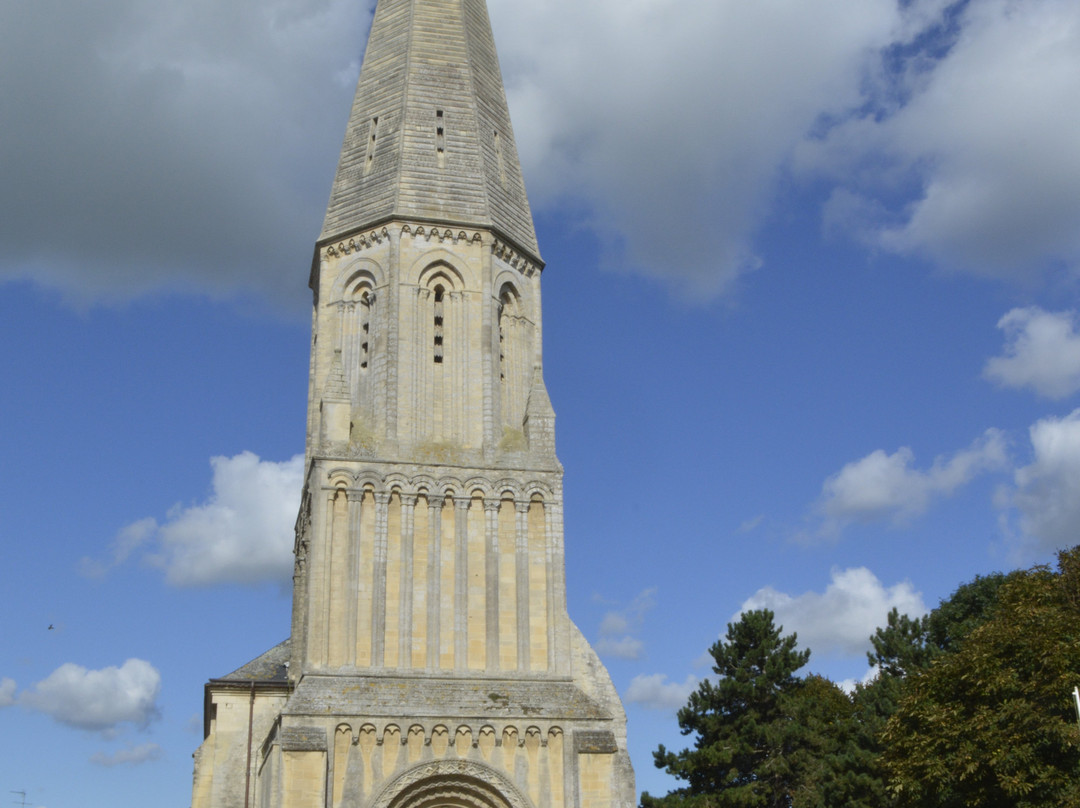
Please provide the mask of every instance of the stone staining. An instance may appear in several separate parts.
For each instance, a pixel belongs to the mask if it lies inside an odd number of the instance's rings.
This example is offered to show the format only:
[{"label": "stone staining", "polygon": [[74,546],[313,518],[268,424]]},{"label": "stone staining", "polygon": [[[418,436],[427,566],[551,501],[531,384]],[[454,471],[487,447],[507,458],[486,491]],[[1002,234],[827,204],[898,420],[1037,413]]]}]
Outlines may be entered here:
[{"label": "stone staining", "polygon": [[379,0],[311,276],[314,304],[305,481],[297,527],[291,638],[206,688],[205,740],[195,755],[193,808],[396,808],[435,804],[456,808],[629,808],[636,803],[621,704],[604,668],[566,614],[562,514],[562,469],[554,452],[554,414],[542,379],[540,260],[484,0]]}]

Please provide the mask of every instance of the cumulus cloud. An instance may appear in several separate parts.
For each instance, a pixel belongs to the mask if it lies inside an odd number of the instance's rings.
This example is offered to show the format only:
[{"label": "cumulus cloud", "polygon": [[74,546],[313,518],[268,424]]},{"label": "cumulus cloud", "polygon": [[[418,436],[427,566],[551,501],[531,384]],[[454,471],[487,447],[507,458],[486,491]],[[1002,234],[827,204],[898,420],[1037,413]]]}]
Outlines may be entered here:
[{"label": "cumulus cloud", "polygon": [[1034,458],[1030,464],[1016,470],[1014,474],[1015,487],[1002,494],[1003,504],[1015,508],[1019,531],[1017,538],[1024,548],[1038,553],[1073,546],[1080,536],[1080,408],[1063,418],[1050,417],[1036,422],[1029,431]]},{"label": "cumulus cloud", "polygon": [[122,666],[92,670],[67,662],[32,688],[21,693],[18,700],[22,706],[48,715],[60,723],[83,730],[109,732],[126,723],[145,728],[158,714],[157,700],[161,684],[160,674],[150,663],[139,659],[129,659]]},{"label": "cumulus cloud", "polygon": [[1001,430],[989,429],[968,448],[949,457],[939,456],[928,470],[913,468],[914,455],[910,448],[903,447],[891,455],[879,449],[859,460],[849,463],[825,481],[817,508],[824,517],[821,535],[834,535],[853,522],[866,523],[887,518],[897,524],[923,513],[935,497],[948,496],[980,474],[1003,468],[1007,462],[1006,439]]},{"label": "cumulus cloud", "polygon": [[211,495],[205,503],[175,507],[155,532],[156,550],[149,560],[165,570],[167,581],[178,586],[199,586],[222,583],[256,584],[267,581],[288,582],[292,571],[293,529],[298,509],[303,473],[303,455],[298,455],[285,462],[264,461],[250,451],[231,457],[216,457],[211,460],[213,474]]},{"label": "cumulus cloud", "polygon": [[0,4],[0,74],[16,78],[0,98],[0,118],[5,122],[0,155],[0,277],[18,277],[59,288],[75,299],[124,298],[166,287],[223,295],[254,289],[273,299],[302,300],[304,275],[330,185],[358,66],[369,3],[352,0],[237,0],[224,7],[206,0],[102,0],[89,5],[42,0]]},{"label": "cumulus cloud", "polygon": [[881,49],[903,34],[915,15],[893,0],[823,0],[813,3],[689,2],[685,0],[646,0],[639,2],[560,0],[536,4],[490,0],[530,193],[541,207],[570,197],[584,204],[589,222],[611,246],[609,262],[673,281],[695,295],[720,292],[743,273],[758,266],[752,238],[768,208],[784,162],[820,117],[860,105],[862,77]]},{"label": "cumulus cloud", "polygon": [[111,755],[101,752],[95,753],[89,760],[93,764],[105,767],[113,767],[121,765],[128,765],[133,766],[160,759],[163,754],[162,748],[157,743],[147,743],[137,746],[131,746],[118,750]]},{"label": "cumulus cloud", "polygon": [[595,645],[596,651],[601,655],[630,660],[640,659],[644,653],[644,644],[636,635],[640,631],[645,616],[655,605],[656,588],[649,588],[638,594],[628,605],[607,611],[602,619],[599,631],[599,639]]},{"label": "cumulus cloud", "polygon": [[820,653],[859,654],[869,649],[869,638],[878,626],[884,625],[889,611],[896,607],[901,614],[919,616],[928,612],[919,593],[908,580],[887,587],[866,567],[832,570],[830,582],[823,593],[811,591],[795,596],[766,587],[759,590],[741,605],[738,615],[746,611],[767,608],[775,612],[777,624],[783,626],[786,633],[796,632],[801,647]]},{"label": "cumulus cloud", "polygon": [[1042,396],[1054,399],[1061,399],[1080,390],[1080,335],[1076,330],[1076,313],[1071,311],[1052,313],[1035,306],[1010,310],[998,323],[998,328],[1004,331],[1006,339],[1003,356],[990,358],[984,369],[984,377],[1006,387],[1019,388],[1029,387]]},{"label": "cumulus cloud", "polygon": [[651,709],[673,712],[686,704],[691,693],[696,689],[701,681],[691,674],[681,683],[668,681],[666,674],[652,674],[635,676],[623,695],[626,701]]},{"label": "cumulus cloud", "polygon": [[281,462],[265,461],[249,451],[232,457],[216,456],[209,461],[212,469],[211,493],[206,502],[174,506],[160,525],[154,517],[146,517],[124,527],[114,540],[108,560],[82,558],[79,569],[87,577],[100,578],[141,549],[145,561],[164,570],[168,581],[177,586],[201,586],[225,583],[258,584],[270,581],[288,583],[292,572],[293,529],[298,510],[303,472],[303,455]]},{"label": "cumulus cloud", "polygon": [[7,677],[0,679],[0,709],[10,706],[15,703],[16,682]]},{"label": "cumulus cloud", "polygon": [[946,266],[994,277],[1031,277],[1063,267],[1076,271],[1080,259],[1080,144],[1073,135],[1080,126],[1080,6],[1067,0],[986,0],[954,4],[914,47],[886,49],[883,67],[870,81],[864,108],[842,117],[798,150],[797,166],[826,172],[839,184],[826,215],[830,224],[846,226],[865,240],[889,250],[926,256]]},{"label": "cumulus cloud", "polygon": [[[759,263],[753,239],[791,175],[827,179],[838,190],[827,213],[833,225],[863,232],[876,247],[919,254],[987,274],[1011,274],[1041,263],[1075,265],[1080,247],[1080,145],[1072,135],[1080,122],[1080,9],[1070,0],[818,0],[812,3],[666,0],[553,0],[535,4],[489,0],[527,182],[537,208],[570,207],[607,245],[608,263],[667,279],[693,295],[717,294]],[[206,1],[107,0],[73,9],[57,0],[0,5],[0,71],[17,83],[0,100],[6,135],[0,145],[0,277],[28,278],[86,300],[177,288],[221,295],[251,291],[295,302],[327,197],[373,3],[350,0],[236,0],[226,12]]]}]

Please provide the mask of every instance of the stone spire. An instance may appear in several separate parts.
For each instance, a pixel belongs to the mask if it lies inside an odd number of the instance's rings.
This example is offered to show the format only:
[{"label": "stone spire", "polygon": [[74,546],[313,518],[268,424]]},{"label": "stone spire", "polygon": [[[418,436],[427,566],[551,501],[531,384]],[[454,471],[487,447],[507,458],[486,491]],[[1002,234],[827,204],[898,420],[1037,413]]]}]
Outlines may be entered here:
[{"label": "stone spire", "polygon": [[539,251],[514,139],[485,0],[380,0],[377,6],[340,159],[319,241],[321,245],[392,218],[490,229],[538,261]]}]

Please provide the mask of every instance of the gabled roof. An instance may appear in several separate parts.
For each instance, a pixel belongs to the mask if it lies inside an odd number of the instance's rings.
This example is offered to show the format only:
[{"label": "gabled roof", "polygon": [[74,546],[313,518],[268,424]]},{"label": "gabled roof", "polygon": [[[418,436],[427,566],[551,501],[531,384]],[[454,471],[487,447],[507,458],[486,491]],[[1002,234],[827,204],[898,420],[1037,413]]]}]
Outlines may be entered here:
[{"label": "gabled roof", "polygon": [[394,217],[444,224],[490,228],[538,260],[539,252],[512,129],[485,0],[378,0],[339,164],[319,241],[325,243]]},{"label": "gabled roof", "polygon": [[268,651],[229,674],[213,681],[220,682],[278,682],[287,683],[288,665],[291,655],[291,638],[283,641]]}]

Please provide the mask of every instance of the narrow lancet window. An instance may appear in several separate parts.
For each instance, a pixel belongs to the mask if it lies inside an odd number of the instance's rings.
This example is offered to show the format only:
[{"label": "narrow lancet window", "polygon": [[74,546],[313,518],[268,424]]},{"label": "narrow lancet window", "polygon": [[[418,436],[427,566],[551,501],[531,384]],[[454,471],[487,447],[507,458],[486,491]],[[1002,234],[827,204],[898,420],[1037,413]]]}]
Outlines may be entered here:
[{"label": "narrow lancet window", "polygon": [[361,330],[360,337],[361,341],[360,360],[360,366],[361,370],[367,370],[369,361],[370,328],[372,296],[366,291],[362,294],[361,301]]},{"label": "narrow lancet window", "polygon": [[369,137],[367,147],[367,152],[364,170],[366,174],[371,168],[373,161],[377,137],[377,130],[379,120],[377,116],[372,118],[369,128]]},{"label": "narrow lancet window", "polygon": [[435,363],[440,364],[443,362],[444,350],[443,306],[444,294],[444,288],[440,285],[435,288],[434,293],[434,335],[433,354]]},{"label": "narrow lancet window", "polygon": [[500,135],[496,129],[493,133],[494,145],[496,156],[500,182],[504,186],[506,181],[504,159]]},{"label": "narrow lancet window", "polygon": [[436,110],[436,145],[438,166],[441,168],[445,167],[445,138],[444,115],[443,110]]}]

